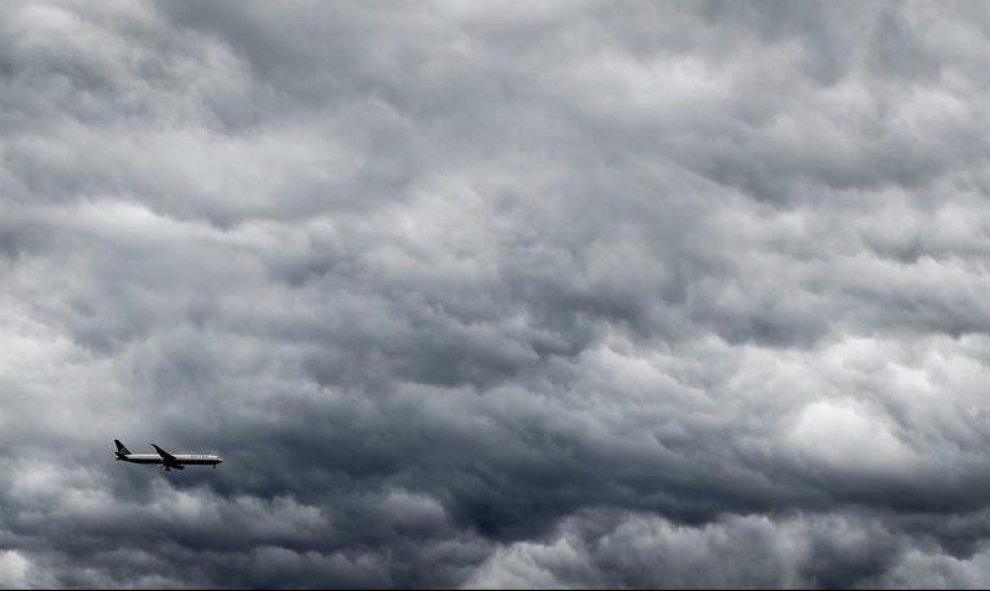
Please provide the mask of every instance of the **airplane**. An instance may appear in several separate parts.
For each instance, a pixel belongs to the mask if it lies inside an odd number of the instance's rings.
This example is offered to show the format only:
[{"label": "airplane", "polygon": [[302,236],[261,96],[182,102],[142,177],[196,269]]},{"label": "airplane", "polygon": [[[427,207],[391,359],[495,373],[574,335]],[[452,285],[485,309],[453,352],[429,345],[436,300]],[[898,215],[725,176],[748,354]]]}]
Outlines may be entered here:
[{"label": "airplane", "polygon": [[116,460],[142,464],[160,464],[167,471],[184,469],[185,465],[212,465],[215,469],[217,464],[222,463],[223,459],[219,456],[214,454],[171,454],[153,443],[149,444],[156,450],[157,454],[140,454],[131,452],[120,440],[115,439],[116,451]]}]

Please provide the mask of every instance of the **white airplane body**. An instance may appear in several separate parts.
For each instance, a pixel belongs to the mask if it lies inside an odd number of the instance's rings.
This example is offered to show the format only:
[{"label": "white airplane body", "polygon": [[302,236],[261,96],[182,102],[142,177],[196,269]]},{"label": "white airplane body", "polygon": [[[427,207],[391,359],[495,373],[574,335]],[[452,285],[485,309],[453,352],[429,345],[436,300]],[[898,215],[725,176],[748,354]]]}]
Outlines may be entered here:
[{"label": "white airplane body", "polygon": [[222,463],[223,459],[219,456],[214,454],[172,454],[152,443],[157,453],[153,454],[147,454],[133,453],[116,438],[114,442],[117,449],[115,453],[117,461],[123,461],[140,464],[149,464],[162,465],[167,472],[173,469],[181,470],[187,465],[210,465],[215,468],[217,464]]}]

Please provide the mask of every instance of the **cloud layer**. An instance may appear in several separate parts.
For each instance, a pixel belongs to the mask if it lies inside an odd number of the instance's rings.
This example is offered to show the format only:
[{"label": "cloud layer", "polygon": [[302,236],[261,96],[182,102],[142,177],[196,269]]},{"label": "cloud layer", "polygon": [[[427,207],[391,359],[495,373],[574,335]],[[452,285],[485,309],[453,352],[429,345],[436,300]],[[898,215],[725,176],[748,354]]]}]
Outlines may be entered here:
[{"label": "cloud layer", "polygon": [[[438,2],[423,5],[229,2],[96,3],[12,2],[0,32],[0,587],[443,587],[984,586],[990,583],[990,297],[990,17],[985,3],[538,3],[533,6]],[[227,458],[221,469],[164,473],[111,461],[113,437],[138,450],[149,440],[172,449],[216,450]]]}]

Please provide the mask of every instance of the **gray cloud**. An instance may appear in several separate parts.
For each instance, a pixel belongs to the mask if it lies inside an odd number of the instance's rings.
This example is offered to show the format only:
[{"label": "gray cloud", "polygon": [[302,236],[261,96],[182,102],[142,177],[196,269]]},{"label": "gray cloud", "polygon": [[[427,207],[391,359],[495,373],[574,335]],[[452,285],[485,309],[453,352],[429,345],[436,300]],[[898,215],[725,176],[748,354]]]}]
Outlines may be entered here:
[{"label": "gray cloud", "polygon": [[[0,31],[0,587],[823,586],[985,586],[987,582],[987,368],[990,363],[988,113],[990,26],[981,3],[657,4],[546,3],[527,8],[461,4],[149,3],[24,2],[11,4]],[[111,462],[114,439],[219,451],[228,459],[220,469],[167,474]]]},{"label": "gray cloud", "polygon": [[983,553],[964,558],[954,558],[926,540],[914,538],[868,515],[800,514],[781,516],[736,516],[699,527],[679,526],[657,516],[630,514],[596,513],[575,515],[565,520],[551,539],[521,542],[500,548],[474,575],[467,585],[480,588],[564,588],[593,585],[597,587],[724,588],[728,587],[841,588],[852,586],[952,588],[971,586],[986,578],[987,556]]}]

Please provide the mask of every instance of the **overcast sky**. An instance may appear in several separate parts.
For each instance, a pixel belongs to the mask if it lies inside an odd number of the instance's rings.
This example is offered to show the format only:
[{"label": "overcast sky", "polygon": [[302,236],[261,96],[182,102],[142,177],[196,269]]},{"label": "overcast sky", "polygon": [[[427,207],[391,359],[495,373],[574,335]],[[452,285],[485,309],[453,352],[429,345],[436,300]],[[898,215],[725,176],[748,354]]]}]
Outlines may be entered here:
[{"label": "overcast sky", "polygon": [[[0,587],[749,587],[990,586],[990,5],[986,2],[234,2],[8,2],[0,19]],[[171,451],[220,452],[224,465],[174,472],[113,461],[113,438],[142,453],[152,441]]]}]

